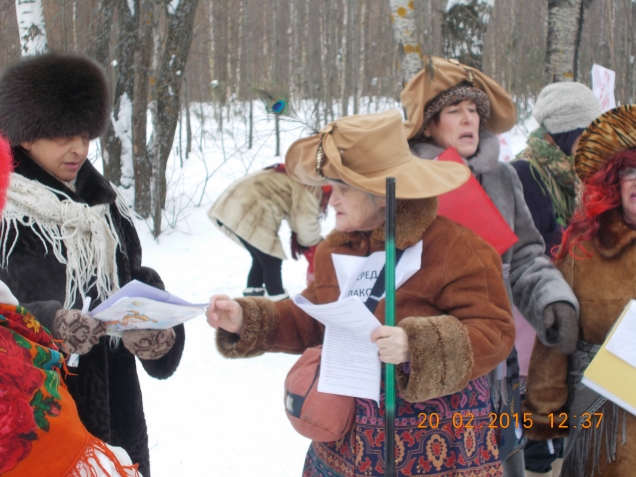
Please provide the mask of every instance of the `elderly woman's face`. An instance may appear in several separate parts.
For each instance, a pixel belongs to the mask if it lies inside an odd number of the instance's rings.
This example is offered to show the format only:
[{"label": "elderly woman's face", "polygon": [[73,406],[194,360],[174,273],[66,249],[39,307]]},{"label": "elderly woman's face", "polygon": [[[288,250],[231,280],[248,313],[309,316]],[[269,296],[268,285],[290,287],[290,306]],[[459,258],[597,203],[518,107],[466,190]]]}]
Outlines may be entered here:
[{"label": "elderly woman's face", "polygon": [[636,169],[632,168],[627,168],[622,170],[621,171],[621,184],[620,182],[622,204],[623,212],[625,220],[631,225],[636,226]]},{"label": "elderly woman's face", "polygon": [[342,184],[333,182],[333,190],[329,203],[334,209],[336,213],[336,230],[343,232],[371,231],[383,223],[385,219],[385,198],[372,196],[363,191],[358,190]]},{"label": "elderly woman's face", "polygon": [[89,148],[89,139],[88,134],[50,139],[38,139],[34,141],[21,143],[21,146],[26,150],[33,161],[48,172],[60,180],[68,182],[75,179],[79,170],[88,156]]},{"label": "elderly woman's face", "polygon": [[477,150],[479,142],[479,126],[480,120],[475,102],[471,100],[464,100],[457,104],[444,107],[440,112],[438,124],[434,120],[430,120],[423,131],[425,136],[431,138],[437,145],[446,149],[453,146],[463,158],[467,158],[473,155]]}]

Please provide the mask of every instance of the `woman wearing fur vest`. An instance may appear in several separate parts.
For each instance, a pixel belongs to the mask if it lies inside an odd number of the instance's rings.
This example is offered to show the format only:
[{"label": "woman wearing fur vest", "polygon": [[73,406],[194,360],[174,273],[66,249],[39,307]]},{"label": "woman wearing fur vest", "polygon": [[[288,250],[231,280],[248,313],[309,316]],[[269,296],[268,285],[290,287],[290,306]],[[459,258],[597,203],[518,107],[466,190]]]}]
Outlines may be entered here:
[{"label": "woman wearing fur vest", "polygon": [[[573,288],[582,306],[578,333],[579,339],[576,350],[570,354],[564,354],[536,340],[531,359],[523,412],[531,412],[534,423],[528,433],[534,439],[546,439],[567,436],[561,477],[588,477],[594,475],[609,477],[633,475],[636,467],[636,417],[593,391],[580,382],[584,371],[605,340],[606,336],[628,302],[636,297],[636,179],[636,105],[626,105],[607,112],[595,120],[582,135],[575,157],[576,172],[584,185],[581,203],[564,235],[556,260],[557,265]],[[600,413],[603,417],[599,425],[598,416],[592,426],[586,426],[586,412]],[[552,422],[549,413],[554,413]]]},{"label": "woman wearing fur vest", "polygon": [[63,340],[66,352],[79,355],[79,361],[66,378],[66,384],[77,405],[79,416],[89,432],[96,437],[126,450],[145,477],[150,477],[148,442],[141,392],[136,370],[135,355],[151,376],[162,379],[170,376],[178,365],[184,345],[184,326],[162,331],[127,331],[120,340],[106,336],[105,325],[80,311],[86,298],[91,297],[94,305],[107,298],[120,287],[134,278],[161,289],[164,285],[156,271],[141,266],[141,246],[127,207],[115,188],[87,160],[89,141],[103,133],[109,120],[110,98],[106,77],[102,69],[92,61],[80,56],[45,54],[26,59],[6,69],[0,78],[0,129],[11,143],[15,164],[2,217],[2,249],[0,277],[10,288],[21,304],[38,317],[57,339]]},{"label": "woman wearing fur vest", "polygon": [[[334,187],[329,203],[336,211],[336,227],[316,249],[315,280],[301,295],[314,304],[328,304],[352,294],[368,301],[367,289],[372,288],[384,264],[374,261],[378,254],[383,257],[385,244],[385,177],[396,177],[396,247],[404,251],[400,263],[416,264],[396,285],[396,327],[379,326],[369,338],[378,345],[380,361],[396,364],[396,475],[458,476],[471,475],[479,477],[502,475],[494,429],[488,429],[488,414],[491,410],[489,386],[485,375],[508,355],[514,343],[514,325],[501,271],[501,260],[493,248],[468,229],[437,214],[437,196],[461,186],[471,172],[461,164],[421,161],[410,153],[399,111],[390,111],[382,114],[345,117],[330,124],[318,135],[299,140],[291,146],[285,158],[289,173],[299,181],[313,186],[329,184]],[[262,298],[241,298],[234,301],[225,295],[214,295],[207,313],[209,324],[217,330],[217,345],[223,356],[234,358],[258,356],[266,352],[300,353],[323,342],[325,328],[289,300],[275,302]],[[370,399],[355,398],[355,418],[350,429],[334,442],[312,442],[306,456],[303,477],[342,475],[384,476],[384,392],[379,406]],[[438,427],[418,428],[422,412],[437,414]],[[474,417],[473,427],[453,426],[452,416]],[[380,322],[384,321],[385,303],[382,298],[373,312]]]},{"label": "woman wearing fur vest", "polygon": [[324,216],[329,196],[329,188],[311,187],[300,183],[288,175],[284,164],[278,164],[259,171],[249,174],[233,182],[219,197],[208,212],[209,219],[233,240],[247,249],[252,257],[252,264],[243,296],[264,296],[266,291],[270,300],[281,300],[289,297],[283,286],[282,277],[282,262],[286,257],[279,236],[279,230],[283,220],[287,221],[292,232],[291,241],[291,252],[294,259],[320,242],[321,238],[320,217]]},{"label": "woman wearing fur vest", "polygon": [[[519,240],[502,255],[506,284],[510,300],[535,329],[542,342],[566,352],[572,351],[576,344],[577,317],[579,305],[574,293],[544,253],[545,243],[534,225],[532,217],[524,200],[523,189],[515,170],[509,164],[498,162],[499,142],[496,135],[512,128],[516,121],[516,110],[511,98],[499,84],[478,70],[455,61],[430,56],[424,59],[425,68],[410,80],[401,94],[401,101],[406,110],[407,120],[405,126],[411,149],[415,155],[423,159],[434,159],[448,147],[454,147],[472,172]],[[506,477],[524,476],[522,452],[515,452],[505,461]],[[508,377],[518,376],[515,351],[509,360]],[[515,435],[510,427],[505,452],[509,452]],[[490,377],[494,383],[506,371],[499,370]]]}]

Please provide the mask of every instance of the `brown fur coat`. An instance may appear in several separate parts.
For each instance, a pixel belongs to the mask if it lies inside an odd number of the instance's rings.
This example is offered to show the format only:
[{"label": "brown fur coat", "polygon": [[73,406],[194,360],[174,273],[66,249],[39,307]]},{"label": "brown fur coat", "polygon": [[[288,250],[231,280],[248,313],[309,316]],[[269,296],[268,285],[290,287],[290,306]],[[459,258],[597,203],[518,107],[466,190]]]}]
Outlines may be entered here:
[{"label": "brown fur coat", "polygon": [[[598,237],[591,241],[583,242],[585,249],[592,254],[591,258],[577,260],[569,256],[557,265],[573,289],[581,305],[580,320],[580,338],[594,344],[602,344],[607,334],[629,300],[636,297],[636,231],[627,225],[617,209],[604,214]],[[523,412],[532,413],[533,426],[525,431],[528,436],[535,439],[544,439],[569,435],[569,429],[558,429],[558,424],[563,420],[558,418],[560,412],[568,413],[568,356],[561,355],[556,347],[549,349],[536,340],[530,364],[526,400],[523,404]],[[616,456],[617,460],[610,464],[606,464],[606,451],[604,445],[599,460],[602,477],[608,477],[633,475],[636,464],[636,416],[627,414],[627,443],[621,446],[622,439],[619,435]],[[577,424],[570,415],[566,424],[570,426]],[[548,417],[548,413],[554,413],[553,427]],[[590,468],[588,474],[593,474]]]},{"label": "brown fur coat", "polygon": [[[501,259],[494,249],[469,230],[446,218],[437,217],[437,198],[399,202],[396,216],[396,246],[403,249],[423,240],[422,267],[396,291],[396,319],[407,334],[411,357],[411,373],[404,373],[401,366],[397,367],[398,387],[408,401],[420,402],[459,391],[471,380],[486,374],[507,357],[514,343],[515,331],[503,278]],[[299,353],[322,342],[324,329],[322,325],[304,313],[289,300],[273,303],[265,299],[244,298],[239,300],[244,312],[244,327],[241,337],[218,329],[217,344],[223,356],[236,358],[259,355],[267,351]],[[385,236],[384,225],[370,233],[342,233],[334,230],[317,249],[315,264],[315,282],[302,293],[312,303],[329,303],[337,300],[340,292],[331,254],[366,256],[384,248]],[[382,299],[374,313],[382,323],[385,313],[385,305]]]}]

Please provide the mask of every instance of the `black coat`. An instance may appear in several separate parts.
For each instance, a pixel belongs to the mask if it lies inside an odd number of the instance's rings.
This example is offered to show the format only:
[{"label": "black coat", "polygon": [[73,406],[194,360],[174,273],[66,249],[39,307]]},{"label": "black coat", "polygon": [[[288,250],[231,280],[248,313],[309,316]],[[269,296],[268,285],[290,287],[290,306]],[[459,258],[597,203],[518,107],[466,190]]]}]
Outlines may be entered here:
[{"label": "black coat", "polygon": [[[77,405],[80,418],[90,433],[112,445],[124,447],[135,463],[139,463],[139,471],[146,477],[150,477],[148,439],[141,392],[136,369],[135,357],[120,343],[114,350],[109,343],[111,337],[105,336],[85,355],[81,356],[78,368],[71,370],[78,375],[66,377],[66,384]],[[75,193],[30,159],[20,146],[13,149],[16,162],[15,173],[63,192],[76,201],[90,205],[109,204],[112,219],[120,241],[116,259],[120,287],[134,279],[162,289],[164,283],[154,270],[141,266],[142,250],[134,225],[120,214],[115,203],[116,193],[102,175],[86,160],[78,174]],[[56,259],[49,244],[47,251],[42,241],[30,228],[19,225],[19,238],[10,256],[7,268],[0,270],[0,279],[5,282],[22,305],[30,311],[50,330],[55,312],[63,306],[66,290],[66,267]],[[184,326],[175,326],[176,340],[171,350],[163,357],[155,361],[140,360],[147,373],[156,378],[165,379],[173,374],[180,362],[185,340]],[[98,305],[94,286],[88,293],[93,299],[93,307]],[[82,309],[82,302],[78,292],[73,308]],[[9,230],[8,243],[13,244],[14,232]]]},{"label": "black coat", "polygon": [[532,172],[532,164],[525,160],[518,160],[510,163],[515,169],[523,186],[524,199],[531,213],[535,226],[541,234],[546,245],[545,252],[548,256],[552,256],[551,249],[560,244],[564,228],[558,223],[552,202],[552,200],[546,192],[547,187],[537,172]]}]

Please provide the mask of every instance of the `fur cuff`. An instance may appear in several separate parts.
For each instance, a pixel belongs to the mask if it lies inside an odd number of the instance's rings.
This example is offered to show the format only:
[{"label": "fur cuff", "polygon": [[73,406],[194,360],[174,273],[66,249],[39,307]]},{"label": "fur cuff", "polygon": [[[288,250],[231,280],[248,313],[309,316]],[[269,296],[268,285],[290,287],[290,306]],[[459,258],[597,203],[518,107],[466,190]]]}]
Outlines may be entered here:
[{"label": "fur cuff", "polygon": [[522,416],[529,415],[533,423],[526,429],[524,425],[524,436],[534,440],[542,440],[566,437],[569,435],[569,427],[560,428],[559,425],[566,421],[565,416],[558,412],[554,412],[553,419],[546,415],[536,413],[527,401],[522,401]]},{"label": "fur cuff", "polygon": [[238,358],[258,356],[269,350],[272,346],[280,323],[280,318],[273,302],[263,298],[240,298],[236,300],[242,308],[244,316],[244,327],[240,336],[218,328],[216,336],[217,347],[220,353],[227,358]]},{"label": "fur cuff", "polygon": [[401,366],[396,367],[397,384],[405,399],[410,402],[420,402],[454,393],[464,388],[470,380],[474,362],[473,350],[468,331],[458,319],[449,315],[428,317],[407,317],[397,324],[404,329],[408,337],[408,343],[411,356],[411,370],[409,374],[405,373]]}]

